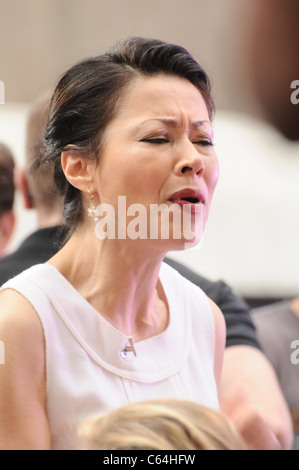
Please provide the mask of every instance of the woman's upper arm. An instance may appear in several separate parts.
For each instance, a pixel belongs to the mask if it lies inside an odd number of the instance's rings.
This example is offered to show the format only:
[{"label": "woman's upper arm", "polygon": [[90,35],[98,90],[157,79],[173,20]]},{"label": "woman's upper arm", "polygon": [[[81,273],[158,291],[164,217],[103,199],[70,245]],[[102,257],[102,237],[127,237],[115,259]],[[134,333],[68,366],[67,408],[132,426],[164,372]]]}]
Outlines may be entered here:
[{"label": "woman's upper arm", "polygon": [[218,389],[219,391],[222,370],[224,353],[225,348],[226,336],[226,326],[224,317],[221,311],[217,305],[210,299],[209,299],[212,309],[214,317],[215,325],[215,354],[214,369],[214,373]]},{"label": "woman's upper arm", "polygon": [[23,296],[12,290],[8,289],[0,292],[0,339],[4,356],[0,364],[0,449],[8,450],[29,449],[49,449],[50,445],[49,429],[46,412],[45,377],[45,356],[43,330],[39,319],[32,306]]}]

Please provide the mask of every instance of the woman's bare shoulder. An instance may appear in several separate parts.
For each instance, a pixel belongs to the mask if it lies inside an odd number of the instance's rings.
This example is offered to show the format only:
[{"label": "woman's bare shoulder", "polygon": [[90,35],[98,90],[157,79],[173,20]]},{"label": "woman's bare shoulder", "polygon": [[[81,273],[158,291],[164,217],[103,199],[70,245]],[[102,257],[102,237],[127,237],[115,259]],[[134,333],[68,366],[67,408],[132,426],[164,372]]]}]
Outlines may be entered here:
[{"label": "woman's bare shoulder", "polygon": [[38,316],[30,302],[21,294],[11,289],[6,289],[0,292],[0,340],[3,347],[2,363],[0,367],[0,449],[33,449],[49,447],[49,435],[46,417],[45,373],[45,352],[43,330]]},{"label": "woman's bare shoulder", "polygon": [[37,321],[37,316],[34,308],[32,305],[22,294],[11,288],[8,288],[0,291],[0,321],[14,322],[18,317],[21,321],[23,325],[24,322]]},{"label": "woman's bare shoulder", "polygon": [[0,340],[8,344],[13,345],[13,350],[26,353],[26,349],[32,350],[32,345],[43,347],[43,331],[41,323],[35,310],[31,303],[20,293],[12,289],[5,289],[0,292]]}]

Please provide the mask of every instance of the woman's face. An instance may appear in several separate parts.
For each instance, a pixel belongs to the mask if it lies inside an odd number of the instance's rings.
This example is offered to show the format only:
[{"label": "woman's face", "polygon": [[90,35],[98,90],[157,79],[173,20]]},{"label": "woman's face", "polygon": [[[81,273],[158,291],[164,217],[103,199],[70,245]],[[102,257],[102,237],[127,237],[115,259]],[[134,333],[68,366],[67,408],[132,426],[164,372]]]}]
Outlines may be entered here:
[{"label": "woman's face", "polygon": [[[95,171],[95,188],[98,194],[100,204],[107,203],[113,206],[117,214],[120,209],[119,196],[123,196],[121,205],[123,210],[125,200],[127,210],[133,204],[143,205],[148,217],[147,221],[149,226],[149,215],[152,207],[171,207],[175,206],[181,213],[188,207],[193,227],[196,214],[203,218],[203,226],[207,218],[212,197],[218,177],[218,164],[213,145],[213,131],[205,103],[198,89],[186,79],[165,75],[137,79],[132,82],[122,98],[117,115],[107,127],[104,138],[104,147]],[[171,249],[182,249],[182,240],[186,241],[183,234],[180,240],[174,239],[170,226]],[[169,211],[170,225],[177,223]],[[131,219],[134,211],[142,206],[132,206]],[[149,236],[151,230],[147,227],[148,238],[155,238]]]}]

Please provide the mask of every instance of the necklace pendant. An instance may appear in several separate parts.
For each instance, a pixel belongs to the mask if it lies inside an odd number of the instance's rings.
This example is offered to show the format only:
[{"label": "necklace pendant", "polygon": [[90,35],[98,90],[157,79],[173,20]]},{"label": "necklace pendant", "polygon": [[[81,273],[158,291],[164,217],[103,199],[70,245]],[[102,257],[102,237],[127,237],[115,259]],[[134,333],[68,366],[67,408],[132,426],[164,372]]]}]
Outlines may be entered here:
[{"label": "necklace pendant", "polygon": [[128,342],[124,349],[120,352],[121,357],[125,359],[128,359],[131,354],[133,353],[136,358],[137,354],[134,345],[134,341],[132,337],[128,337]]}]

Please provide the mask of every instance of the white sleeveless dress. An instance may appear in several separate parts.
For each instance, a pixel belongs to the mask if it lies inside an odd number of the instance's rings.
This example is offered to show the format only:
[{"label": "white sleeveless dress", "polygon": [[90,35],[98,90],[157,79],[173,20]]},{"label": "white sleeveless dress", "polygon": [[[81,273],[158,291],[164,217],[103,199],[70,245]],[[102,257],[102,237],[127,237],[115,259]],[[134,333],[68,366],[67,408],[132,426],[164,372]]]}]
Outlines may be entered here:
[{"label": "white sleeveless dress", "polygon": [[47,411],[51,429],[52,449],[59,450],[71,450],[77,447],[77,426],[88,417],[135,402],[150,399],[170,397],[190,400],[214,408],[219,408],[214,372],[215,326],[212,310],[207,298],[200,288],[192,284],[171,267],[163,263],[159,275],[168,303],[170,315],[169,324],[164,332],[156,336],[135,343],[136,356],[131,352],[123,352],[128,343],[128,338],[109,323],[74,288],[56,268],[47,264],[33,266],[4,284],[1,289],[9,288],[18,291],[31,303],[40,318],[45,337],[46,359]]}]

